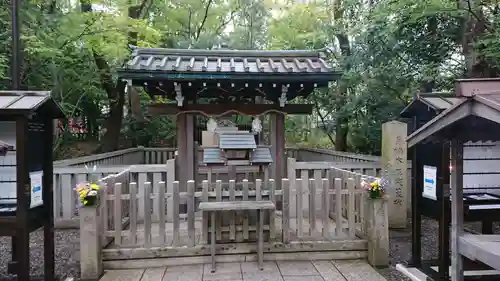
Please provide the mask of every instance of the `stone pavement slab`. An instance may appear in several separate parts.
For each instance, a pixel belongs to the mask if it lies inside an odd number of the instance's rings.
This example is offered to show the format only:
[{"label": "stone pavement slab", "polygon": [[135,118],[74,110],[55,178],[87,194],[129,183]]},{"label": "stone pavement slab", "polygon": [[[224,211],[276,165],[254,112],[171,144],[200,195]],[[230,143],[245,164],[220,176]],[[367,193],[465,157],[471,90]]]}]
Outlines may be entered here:
[{"label": "stone pavement slab", "polygon": [[319,273],[316,269],[311,261],[278,261],[277,263],[281,272],[282,276],[312,276],[319,275]]},{"label": "stone pavement slab", "polygon": [[211,274],[211,265],[207,264],[180,266],[175,266],[164,268],[154,268],[131,270],[111,270],[107,271],[100,281],[387,281],[379,274],[364,260],[342,260],[340,261],[270,261],[264,262],[264,270],[259,270],[256,262],[230,263],[217,263],[216,272]]},{"label": "stone pavement slab", "polygon": [[[174,266],[166,268],[165,275],[163,276],[162,281],[198,281],[202,280],[203,276],[203,265],[187,265],[183,266]],[[141,281],[143,280],[138,280]]]},{"label": "stone pavement slab", "polygon": [[368,280],[373,281],[385,281],[387,280],[383,277],[372,267],[364,260],[341,260],[339,261],[332,261],[332,262],[345,278],[348,281],[364,281]]},{"label": "stone pavement slab", "polygon": [[346,280],[340,272],[331,261],[314,261],[312,262],[316,269],[322,277],[323,277],[324,281],[344,281]]}]

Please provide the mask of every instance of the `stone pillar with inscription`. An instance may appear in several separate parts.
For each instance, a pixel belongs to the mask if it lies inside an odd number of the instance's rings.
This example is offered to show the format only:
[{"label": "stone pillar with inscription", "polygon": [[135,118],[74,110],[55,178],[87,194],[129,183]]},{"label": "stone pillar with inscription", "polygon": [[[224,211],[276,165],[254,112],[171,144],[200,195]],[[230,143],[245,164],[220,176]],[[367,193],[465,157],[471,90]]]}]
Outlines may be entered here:
[{"label": "stone pillar with inscription", "polygon": [[389,182],[389,186],[385,189],[388,196],[388,219],[390,228],[405,228],[407,223],[407,209],[408,205],[407,196],[408,191],[407,170],[408,170],[406,137],[407,135],[407,124],[397,121],[390,121],[382,125],[382,176]]}]

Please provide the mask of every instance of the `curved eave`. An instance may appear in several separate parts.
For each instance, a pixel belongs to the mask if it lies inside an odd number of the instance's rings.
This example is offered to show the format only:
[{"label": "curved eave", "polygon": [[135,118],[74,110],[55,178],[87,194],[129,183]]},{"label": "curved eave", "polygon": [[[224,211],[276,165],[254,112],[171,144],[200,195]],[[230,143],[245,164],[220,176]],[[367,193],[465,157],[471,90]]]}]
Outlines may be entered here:
[{"label": "curved eave", "polygon": [[[481,136],[481,140],[499,140],[498,132],[500,125],[500,104],[490,95],[481,96],[476,94],[476,96],[465,98],[446,110],[442,112],[406,138],[407,144],[409,148],[425,140],[430,137],[438,135],[442,132],[452,127],[456,123],[469,117],[478,117],[478,120],[482,121],[492,130],[476,131],[470,132],[469,128],[461,128],[468,133],[467,137],[461,136],[464,132],[453,131],[453,136],[460,138],[464,141],[475,140],[471,138]],[[472,127],[471,122],[465,124],[468,127]],[[499,127],[495,127],[489,126],[488,124],[494,124]],[[473,122],[478,123],[478,121]]]},{"label": "curved eave", "polygon": [[121,79],[154,80],[188,81],[197,80],[233,80],[281,82],[287,82],[296,81],[316,83],[335,81],[339,79],[343,73],[338,71],[326,72],[289,73],[263,73],[241,72],[236,73],[232,72],[201,72],[199,73],[175,71],[177,72],[151,71],[122,69],[118,71],[118,77]]}]

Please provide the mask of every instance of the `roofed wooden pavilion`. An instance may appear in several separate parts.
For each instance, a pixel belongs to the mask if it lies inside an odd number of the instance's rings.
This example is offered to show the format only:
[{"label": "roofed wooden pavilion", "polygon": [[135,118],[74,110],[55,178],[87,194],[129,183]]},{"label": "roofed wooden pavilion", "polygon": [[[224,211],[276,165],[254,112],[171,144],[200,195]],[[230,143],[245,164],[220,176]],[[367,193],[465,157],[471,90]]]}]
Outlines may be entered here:
[{"label": "roofed wooden pavilion", "polygon": [[195,150],[194,127],[195,114],[217,119],[233,115],[246,115],[259,119],[265,115],[270,115],[270,152],[274,160],[271,166],[271,178],[280,179],[285,172],[286,157],[285,152],[284,122],[285,114],[312,114],[313,104],[288,104],[296,97],[306,97],[317,87],[327,87],[329,82],[338,78],[340,74],[326,60],[325,54],[320,51],[268,51],[246,50],[209,50],[146,48],[133,48],[132,55],[125,68],[119,71],[119,78],[127,80],[128,85],[142,86],[149,95],[165,97],[172,102],[151,104],[147,111],[153,115],[167,115],[176,116],[177,122],[178,166],[183,168],[179,170],[177,180],[182,183],[196,179],[197,163]]},{"label": "roofed wooden pavilion", "polygon": [[[464,196],[464,143],[470,141],[474,142],[481,141],[491,141],[496,142],[500,141],[500,78],[492,79],[472,79],[458,80],[456,91],[457,100],[446,109],[416,130],[407,139],[408,147],[413,147],[426,142],[438,142],[449,147],[451,156],[450,189],[442,189],[444,199],[451,195],[451,281],[464,281],[464,264],[470,264],[470,260],[483,266],[488,266],[500,271],[500,240],[499,235],[490,234],[484,235],[466,234],[463,227],[464,217],[464,210],[469,201]],[[483,217],[500,207],[497,203],[489,203],[488,208],[483,213]],[[464,257],[468,259],[467,263]]]}]

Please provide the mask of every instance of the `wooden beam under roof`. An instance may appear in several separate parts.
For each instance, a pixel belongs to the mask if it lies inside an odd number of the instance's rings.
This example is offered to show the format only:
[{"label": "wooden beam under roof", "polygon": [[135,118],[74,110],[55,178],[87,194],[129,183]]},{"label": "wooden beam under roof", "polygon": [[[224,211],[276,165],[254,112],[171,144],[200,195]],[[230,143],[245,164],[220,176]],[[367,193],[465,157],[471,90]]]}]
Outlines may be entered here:
[{"label": "wooden beam under roof", "polygon": [[253,116],[266,114],[272,112],[279,112],[289,114],[295,114],[308,115],[312,114],[313,108],[313,104],[287,104],[283,107],[280,107],[279,104],[187,104],[181,107],[176,104],[157,103],[148,106],[148,112],[153,115],[177,115],[183,113],[194,113],[203,115],[216,117],[234,115],[249,115]]}]

